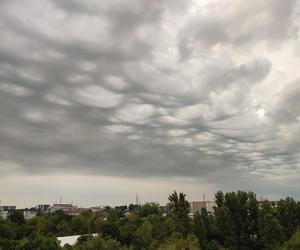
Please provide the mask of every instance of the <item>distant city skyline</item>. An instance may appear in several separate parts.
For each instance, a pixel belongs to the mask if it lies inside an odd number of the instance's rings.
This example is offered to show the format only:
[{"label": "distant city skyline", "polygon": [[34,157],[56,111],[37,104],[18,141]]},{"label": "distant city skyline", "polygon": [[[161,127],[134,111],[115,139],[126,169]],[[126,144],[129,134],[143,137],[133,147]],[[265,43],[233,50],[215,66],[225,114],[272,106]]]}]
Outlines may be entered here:
[{"label": "distant city skyline", "polygon": [[295,0],[227,0],[163,0],[159,1],[139,0],[84,1],[76,0],[5,0],[0,2],[0,199],[5,203],[10,202],[22,207],[45,201],[52,202],[59,197],[87,206],[101,202],[113,205],[134,202],[137,191],[142,200],[164,202],[173,190],[187,193],[189,199],[201,199],[203,192],[212,200],[215,191],[251,190],[261,196],[273,199],[290,196],[300,200],[300,73],[299,69],[300,47],[300,2]]},{"label": "distant city skyline", "polygon": [[[27,193],[29,194],[24,193],[24,197],[28,198],[25,203],[24,200],[18,200],[19,194],[9,196],[5,199],[2,199],[0,205],[15,205],[19,208],[28,208],[33,207],[39,204],[49,204],[60,203],[60,198],[62,199],[62,203],[71,203],[79,207],[106,206],[106,205],[113,206],[135,204],[136,202],[136,193],[134,193],[136,187],[141,187],[141,192],[139,192],[139,201],[142,205],[147,202],[157,202],[161,205],[165,205],[168,201],[168,197],[174,190],[169,189],[169,183],[164,184],[164,179],[157,180],[150,182],[150,181],[145,185],[142,180],[137,180],[130,186],[131,179],[121,178],[112,182],[109,178],[103,177],[88,177],[91,186],[79,185],[73,191],[74,187],[61,189],[61,182],[65,181],[67,177],[61,176],[53,176],[53,181],[55,180],[58,186],[57,189],[49,190],[47,185],[44,185],[42,190],[34,190],[36,186],[40,186],[39,182],[35,184],[31,184],[30,192],[34,192],[33,194]],[[221,189],[213,190],[209,192],[201,192],[201,190],[197,190],[198,183],[194,180],[191,184],[189,179],[185,179],[180,185],[175,183],[180,180],[176,179],[172,184],[172,186],[180,188],[175,190],[178,192],[183,192],[186,194],[189,201],[203,201],[203,194],[206,200],[214,201],[214,193]],[[280,196],[272,195],[265,196],[261,193],[256,193],[258,199],[262,199],[275,200],[286,197],[291,194],[281,192],[283,193]],[[97,181],[99,179],[104,182],[104,185],[112,185],[109,187],[115,187],[110,193],[105,190],[94,190],[98,186]],[[41,179],[40,177],[30,177],[29,182],[33,182],[38,180],[42,182],[45,177]],[[122,187],[116,185],[116,182],[121,183],[127,187],[129,191],[122,191]],[[161,190],[151,193],[152,186],[159,186]],[[80,177],[76,176],[74,180],[78,183]],[[58,195],[59,189],[65,195]],[[44,192],[49,194],[46,198]],[[24,184],[28,187],[28,182]],[[255,192],[255,188],[250,189]],[[80,192],[80,196],[76,194]],[[228,191],[233,191],[229,189]]]}]

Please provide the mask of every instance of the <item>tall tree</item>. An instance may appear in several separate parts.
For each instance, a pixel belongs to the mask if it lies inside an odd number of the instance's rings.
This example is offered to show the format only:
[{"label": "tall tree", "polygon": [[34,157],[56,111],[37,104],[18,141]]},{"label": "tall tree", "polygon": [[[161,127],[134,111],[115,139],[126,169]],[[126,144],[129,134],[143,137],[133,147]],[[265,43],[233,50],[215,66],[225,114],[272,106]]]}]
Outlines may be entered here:
[{"label": "tall tree", "polygon": [[237,192],[232,192],[224,194],[221,192],[217,192],[216,197],[217,207],[215,211],[219,234],[226,245],[229,244],[229,245],[236,244],[235,248],[240,250],[245,249],[253,249],[251,250],[259,249],[258,240],[259,235],[258,232],[259,210],[258,202],[254,193],[248,192],[239,191]]},{"label": "tall tree", "polygon": [[188,217],[189,209],[189,203],[186,199],[186,194],[180,193],[178,194],[175,190],[173,193],[169,195],[168,199],[170,203],[169,203],[171,210],[179,219],[183,220],[187,218]]},{"label": "tall tree", "polygon": [[298,218],[298,208],[297,204],[293,198],[288,197],[285,200],[281,199],[278,203],[277,208],[278,218],[284,230],[285,239],[288,240],[291,236],[296,230],[300,223],[299,219]]}]

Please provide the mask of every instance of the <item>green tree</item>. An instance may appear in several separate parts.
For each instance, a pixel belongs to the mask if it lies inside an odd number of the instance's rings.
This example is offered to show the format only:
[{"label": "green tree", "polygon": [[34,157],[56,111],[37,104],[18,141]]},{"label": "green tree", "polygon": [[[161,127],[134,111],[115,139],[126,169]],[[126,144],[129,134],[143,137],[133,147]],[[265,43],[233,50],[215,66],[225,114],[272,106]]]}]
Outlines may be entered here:
[{"label": "green tree", "polygon": [[252,192],[247,192],[240,191],[236,192],[231,192],[224,195],[222,192],[218,192],[216,195],[217,208],[215,209],[216,219],[218,230],[217,228],[218,233],[221,237],[222,242],[226,246],[241,250],[245,249],[246,250],[251,249],[253,250],[260,249],[258,237],[259,237],[258,225],[259,219],[259,207],[258,202],[254,193]]},{"label": "green tree", "polygon": [[200,250],[200,246],[198,240],[196,236],[192,234],[188,234],[186,238],[171,238],[167,240],[167,242],[162,244],[158,249],[159,250]]},{"label": "green tree", "polygon": [[14,224],[9,220],[4,220],[0,218],[0,239],[14,239],[16,236],[16,225]]},{"label": "green tree", "polygon": [[121,246],[119,242],[109,237],[104,237],[100,235],[98,236],[79,243],[74,247],[74,250],[117,250],[121,249]]},{"label": "green tree", "polygon": [[285,239],[288,240],[295,231],[300,224],[300,222],[298,218],[298,206],[296,202],[295,202],[293,198],[288,197],[284,200],[282,199],[278,202],[277,209],[277,215],[284,232]]},{"label": "green tree", "polygon": [[171,210],[178,218],[182,220],[187,218],[188,217],[189,209],[189,203],[186,199],[186,194],[180,193],[178,194],[175,190],[173,193],[169,195],[168,199],[169,201],[169,205]]},{"label": "green tree", "polygon": [[280,246],[283,242],[284,240],[283,230],[278,220],[272,213],[268,212],[264,214],[263,209],[262,207],[259,226],[260,227],[261,245],[266,249],[270,250]]},{"label": "green tree", "polygon": [[300,248],[300,230],[295,233],[293,235],[289,241],[288,242],[286,248],[288,250],[299,250]]},{"label": "green tree", "polygon": [[23,213],[23,211],[21,210],[12,210],[9,215],[8,217],[12,222],[17,224],[20,225],[25,223],[25,219]]},{"label": "green tree", "polygon": [[178,226],[177,230],[185,235],[187,235],[191,230],[191,226],[190,221],[188,215],[190,206],[185,194],[181,193],[178,194],[175,190],[172,194],[170,194],[168,198],[169,202],[169,206],[172,212],[176,217],[178,221]]},{"label": "green tree", "polygon": [[159,205],[160,204],[154,203],[147,203],[143,205],[142,205],[137,208],[137,215],[140,217],[147,217],[147,216],[152,214],[161,215],[162,213],[162,211]]},{"label": "green tree", "polygon": [[120,235],[120,232],[119,227],[117,223],[109,222],[110,221],[106,221],[101,224],[100,225],[99,232],[105,236],[109,236],[113,238],[118,239]]},{"label": "green tree", "polygon": [[194,232],[197,237],[198,237],[201,247],[201,249],[205,250],[208,249],[207,246],[210,241],[217,238],[216,223],[215,216],[207,212],[206,208],[202,208],[201,214],[197,212],[194,216]]},{"label": "green tree", "polygon": [[238,242],[237,237],[235,231],[235,226],[229,211],[227,207],[223,206],[219,207],[221,208],[216,209],[215,213],[215,217],[216,227],[218,237],[217,238],[220,243],[226,247],[233,247],[233,248],[238,246]]},{"label": "green tree", "polygon": [[59,245],[59,243],[56,237],[49,237],[43,236],[39,236],[33,239],[25,238],[24,238],[19,241],[14,249],[17,250],[34,250],[32,249],[41,250],[60,250],[61,248]]},{"label": "green tree", "polygon": [[153,227],[151,223],[147,220],[145,220],[141,225],[136,232],[135,239],[135,246],[139,249],[145,249],[150,245],[152,240],[153,240]]},{"label": "green tree", "polygon": [[134,221],[127,220],[124,224],[120,226],[120,241],[123,245],[127,245],[128,246],[133,243],[138,226]]}]

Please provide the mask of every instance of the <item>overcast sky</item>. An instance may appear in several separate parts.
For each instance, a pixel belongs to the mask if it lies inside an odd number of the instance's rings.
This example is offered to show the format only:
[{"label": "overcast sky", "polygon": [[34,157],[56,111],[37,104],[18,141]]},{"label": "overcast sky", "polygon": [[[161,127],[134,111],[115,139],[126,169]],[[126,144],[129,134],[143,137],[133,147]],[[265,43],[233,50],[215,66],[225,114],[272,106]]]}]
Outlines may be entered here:
[{"label": "overcast sky", "polygon": [[64,202],[71,201],[82,206],[102,204],[118,204],[134,202],[137,191],[141,201],[165,202],[169,193],[175,190],[186,192],[191,200],[201,200],[203,192],[210,199],[217,190],[253,190],[260,196],[271,198],[290,196],[300,199],[300,36],[300,5],[298,0],[205,0],[111,0],[107,1],[91,0],[1,0],[0,5],[0,197],[1,203],[27,206],[42,202],[58,201],[61,195]]}]

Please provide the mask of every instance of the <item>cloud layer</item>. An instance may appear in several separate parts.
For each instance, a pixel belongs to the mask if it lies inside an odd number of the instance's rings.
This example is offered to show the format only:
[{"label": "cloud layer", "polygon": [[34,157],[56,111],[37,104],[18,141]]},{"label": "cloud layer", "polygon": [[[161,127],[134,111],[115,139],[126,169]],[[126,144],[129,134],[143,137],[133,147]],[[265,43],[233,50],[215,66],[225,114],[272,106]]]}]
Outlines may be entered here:
[{"label": "cloud layer", "polygon": [[105,1],[14,0],[0,2],[0,30],[2,35],[0,52],[0,176],[15,174],[39,174],[76,173],[80,174],[140,177],[198,177],[225,187],[241,186],[244,180],[267,189],[264,180],[282,182],[288,190],[294,189],[300,174],[300,74],[297,68],[300,54],[299,40],[300,10],[297,0],[227,1],[191,1],[171,0],[155,1],[141,0],[125,1],[121,0]]}]

